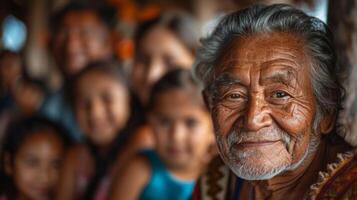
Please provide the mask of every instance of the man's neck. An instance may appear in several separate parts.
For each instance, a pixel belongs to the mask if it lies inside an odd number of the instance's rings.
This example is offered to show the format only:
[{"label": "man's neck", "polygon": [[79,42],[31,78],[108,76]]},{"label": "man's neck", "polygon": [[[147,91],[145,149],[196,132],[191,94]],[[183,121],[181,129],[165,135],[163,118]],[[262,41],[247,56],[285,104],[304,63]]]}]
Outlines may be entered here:
[{"label": "man's neck", "polygon": [[285,172],[272,178],[273,179],[258,181],[251,181],[254,191],[256,199],[285,199],[289,196],[289,199],[298,199],[302,197],[307,195],[311,184],[312,184],[316,181],[318,176],[318,172],[323,169],[326,164],[326,160],[324,160],[326,151],[326,144],[322,141],[318,147],[314,152],[309,153],[305,160],[299,167],[294,170]]}]

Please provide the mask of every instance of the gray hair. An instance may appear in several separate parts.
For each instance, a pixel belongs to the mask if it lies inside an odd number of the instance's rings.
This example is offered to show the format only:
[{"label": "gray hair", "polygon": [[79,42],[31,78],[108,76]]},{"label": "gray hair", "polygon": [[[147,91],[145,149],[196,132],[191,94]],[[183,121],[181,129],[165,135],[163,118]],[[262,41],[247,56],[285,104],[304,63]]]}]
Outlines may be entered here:
[{"label": "gray hair", "polygon": [[303,12],[291,6],[283,4],[277,4],[268,6],[257,5],[238,11],[228,14],[222,18],[213,32],[208,37],[201,39],[202,46],[198,51],[194,68],[195,77],[203,82],[206,88],[214,81],[214,68],[220,57],[224,52],[226,47],[233,39],[261,33],[281,32],[292,33],[301,37],[305,43],[306,48],[306,52],[310,59],[313,91],[317,101],[317,119],[327,114],[337,114],[341,108],[341,102],[344,94],[344,90],[339,82],[338,73],[339,69],[336,63],[336,56],[333,45],[332,35],[327,26],[319,19],[307,15]]}]

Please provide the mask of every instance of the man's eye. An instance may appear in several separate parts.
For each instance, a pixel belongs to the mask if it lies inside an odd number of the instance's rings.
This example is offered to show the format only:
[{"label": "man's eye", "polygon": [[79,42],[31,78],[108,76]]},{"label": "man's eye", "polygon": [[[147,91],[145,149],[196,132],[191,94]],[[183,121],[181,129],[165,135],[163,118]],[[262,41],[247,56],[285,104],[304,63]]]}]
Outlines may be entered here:
[{"label": "man's eye", "polygon": [[289,94],[283,91],[277,91],[273,93],[272,97],[275,98],[285,98],[291,96]]},{"label": "man's eye", "polygon": [[230,94],[226,96],[228,100],[234,100],[232,101],[236,100],[239,100],[243,98],[242,95],[241,95],[238,93],[234,93]]}]

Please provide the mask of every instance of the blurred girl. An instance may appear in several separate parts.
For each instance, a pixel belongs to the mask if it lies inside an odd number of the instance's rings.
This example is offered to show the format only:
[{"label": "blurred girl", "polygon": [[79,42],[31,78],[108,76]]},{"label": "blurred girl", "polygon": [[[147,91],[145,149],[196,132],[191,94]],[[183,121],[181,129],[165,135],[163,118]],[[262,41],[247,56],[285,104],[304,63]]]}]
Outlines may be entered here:
[{"label": "blurred girl", "polygon": [[135,54],[134,63],[131,75],[131,85],[135,93],[143,104],[146,105],[147,103],[151,88],[155,82],[161,78],[166,72],[177,67],[189,69],[192,66],[194,58],[194,52],[198,43],[197,31],[197,27],[194,22],[194,18],[188,14],[183,12],[172,12],[166,13],[154,19],[145,22],[139,25],[134,39],[135,41]]},{"label": "blurred girl", "polygon": [[[116,161],[128,133],[131,122],[129,121],[130,109],[130,97],[124,74],[121,68],[113,62],[106,61],[91,64],[72,79],[72,102],[78,123],[81,130],[85,137],[85,143],[77,145],[71,148],[66,158],[62,172],[57,195],[57,199],[61,200],[78,199],[106,199],[107,188],[110,181],[111,173],[117,169],[117,165],[112,161]],[[121,163],[121,158],[118,158],[118,162]]]},{"label": "blurred girl", "polygon": [[2,146],[0,165],[1,175],[0,180],[1,200],[10,199],[23,199],[42,200],[51,199],[55,188],[58,182],[59,169],[68,139],[63,138],[66,134],[61,127],[45,119],[37,117],[35,117],[14,121],[8,128]]},{"label": "blurred girl", "polygon": [[145,200],[158,199],[166,199],[175,200],[188,199],[191,195],[195,181],[202,171],[205,165],[209,160],[209,148],[213,143],[213,129],[208,111],[206,109],[201,96],[200,89],[191,76],[190,71],[182,70],[175,70],[170,72],[157,82],[153,88],[149,102],[149,123],[153,127],[156,141],[156,151],[150,150],[144,151],[136,156],[124,166],[113,183],[111,199],[124,199],[128,200],[139,199]]}]

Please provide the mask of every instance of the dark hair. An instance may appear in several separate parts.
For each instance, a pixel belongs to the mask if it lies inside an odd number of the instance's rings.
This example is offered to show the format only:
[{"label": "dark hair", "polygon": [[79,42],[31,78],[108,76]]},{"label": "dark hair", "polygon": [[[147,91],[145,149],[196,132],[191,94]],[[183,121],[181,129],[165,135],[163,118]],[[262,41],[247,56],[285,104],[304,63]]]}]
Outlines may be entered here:
[{"label": "dark hair", "polygon": [[[97,72],[105,74],[115,79],[116,80],[126,88],[128,88],[128,82],[127,77],[122,66],[117,62],[113,60],[99,60],[101,61],[97,61],[90,63],[85,67],[78,73],[71,78],[68,91],[70,92],[68,96],[70,97],[70,101],[72,102],[72,106],[74,107],[74,102],[77,94],[76,93],[76,87],[78,83],[78,82],[82,77],[91,72]],[[129,90],[128,93],[129,95]]]},{"label": "dark hair", "polygon": [[61,140],[63,145],[66,147],[72,142],[68,136],[66,129],[58,124],[46,118],[39,116],[33,116],[31,117],[21,118],[11,122],[6,130],[5,136],[2,140],[0,159],[0,187],[1,193],[3,193],[9,197],[13,197],[13,195],[16,195],[16,188],[11,177],[6,174],[5,169],[5,155],[10,155],[10,160],[12,163],[16,155],[19,149],[23,144],[27,138],[31,137],[31,136],[39,131],[50,130],[53,132],[45,134],[54,134]]},{"label": "dark hair", "polygon": [[59,10],[52,15],[49,22],[50,28],[50,29],[54,35],[60,26],[63,19],[67,14],[71,12],[92,11],[96,14],[98,18],[108,29],[112,29],[116,24],[116,13],[115,9],[106,4],[101,2],[95,3],[92,2],[90,3],[86,1],[71,1],[71,2],[67,4]]},{"label": "dark hair", "polygon": [[161,26],[168,29],[170,31],[193,53],[194,53],[197,47],[198,43],[198,38],[197,27],[195,21],[193,17],[187,13],[180,11],[175,12],[165,13],[157,17],[143,22],[143,23],[139,24],[137,28],[134,36],[135,46],[137,50],[138,50],[142,40],[146,35],[149,31],[158,26]]},{"label": "dark hair", "polygon": [[205,106],[201,94],[202,87],[201,86],[193,77],[191,71],[186,69],[176,69],[168,72],[160,79],[155,83],[151,91],[148,104],[148,110],[152,110],[154,106],[158,96],[164,92],[168,91],[169,90],[177,89],[184,90],[190,92],[193,101],[195,101],[202,105],[203,107]]},{"label": "dark hair", "polygon": [[307,55],[310,59],[311,66],[310,70],[313,92],[317,101],[317,113],[315,122],[319,123],[321,117],[327,114],[333,114],[337,116],[338,112],[342,109],[341,104],[344,94],[344,90],[340,83],[340,78],[338,77],[340,70],[336,63],[336,56],[333,44],[333,37],[331,32],[328,28],[325,23],[318,19],[307,15],[303,12],[291,6],[283,4],[277,4],[268,6],[257,5],[238,11],[228,14],[222,18],[216,28],[208,37],[201,39],[202,46],[198,51],[197,57],[194,69],[196,77],[204,82],[206,88],[208,89],[209,85],[213,83],[215,63],[226,50],[226,46],[234,39],[261,33],[283,32],[293,34],[301,38],[305,43],[305,50]]}]

